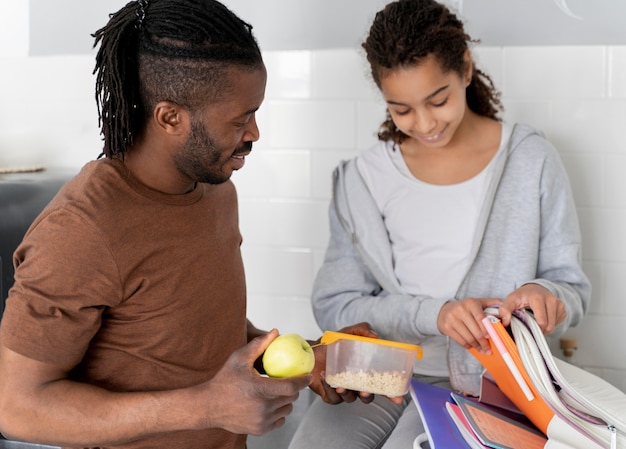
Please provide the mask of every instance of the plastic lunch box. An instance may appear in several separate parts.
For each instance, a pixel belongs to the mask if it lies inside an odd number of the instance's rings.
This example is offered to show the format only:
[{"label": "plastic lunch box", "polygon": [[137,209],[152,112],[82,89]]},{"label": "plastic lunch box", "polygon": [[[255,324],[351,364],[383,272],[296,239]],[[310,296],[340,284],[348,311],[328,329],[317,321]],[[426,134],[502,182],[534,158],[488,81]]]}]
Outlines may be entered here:
[{"label": "plastic lunch box", "polygon": [[340,388],[383,395],[390,397],[402,396],[408,392],[415,360],[423,358],[421,346],[387,340],[366,337],[336,332],[327,331],[322,335],[321,344],[327,345],[326,364],[326,382],[334,388]]}]

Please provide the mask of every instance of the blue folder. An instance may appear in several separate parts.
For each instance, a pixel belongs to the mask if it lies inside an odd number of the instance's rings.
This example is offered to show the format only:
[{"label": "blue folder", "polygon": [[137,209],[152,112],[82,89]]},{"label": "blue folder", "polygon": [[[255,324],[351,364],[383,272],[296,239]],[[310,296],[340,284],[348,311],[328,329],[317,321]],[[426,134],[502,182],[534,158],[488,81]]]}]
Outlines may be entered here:
[{"label": "blue folder", "polygon": [[428,436],[431,449],[464,449],[470,447],[467,443],[450,417],[446,408],[446,404],[450,399],[451,390],[422,382],[412,379],[411,384],[410,393],[419,412],[426,432]]}]

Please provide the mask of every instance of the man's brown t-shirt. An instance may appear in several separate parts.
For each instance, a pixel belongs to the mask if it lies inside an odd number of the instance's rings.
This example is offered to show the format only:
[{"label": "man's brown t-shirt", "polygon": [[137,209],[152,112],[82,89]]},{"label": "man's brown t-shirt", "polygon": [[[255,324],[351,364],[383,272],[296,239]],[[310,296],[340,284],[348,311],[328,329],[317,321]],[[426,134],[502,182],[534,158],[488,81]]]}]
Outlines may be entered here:
[{"label": "man's brown t-shirt", "polygon": [[[181,195],[166,195],[150,189],[131,176],[121,162],[104,159],[87,164],[78,176],[66,184],[31,226],[15,254],[15,285],[10,291],[2,321],[1,336],[4,345],[24,356],[44,362],[74,366],[72,377],[113,391],[146,391],[172,389],[198,384],[211,378],[234,350],[246,343],[245,282],[240,247],[236,191],[231,181],[218,185],[199,184],[193,192]],[[197,432],[176,432],[128,444],[127,448],[245,448],[245,437],[216,429]]]}]

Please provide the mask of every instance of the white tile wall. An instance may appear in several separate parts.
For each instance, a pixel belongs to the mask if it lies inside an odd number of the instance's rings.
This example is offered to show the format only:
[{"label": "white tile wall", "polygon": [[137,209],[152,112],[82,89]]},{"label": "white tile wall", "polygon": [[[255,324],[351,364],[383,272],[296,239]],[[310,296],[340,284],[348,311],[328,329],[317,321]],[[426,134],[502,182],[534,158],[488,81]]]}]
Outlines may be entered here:
[{"label": "white tile wall", "polygon": [[[261,137],[243,170],[233,177],[240,193],[241,227],[245,239],[242,248],[247,271],[249,298],[249,317],[261,328],[277,327],[281,332],[299,332],[312,339],[321,333],[312,316],[308,299],[314,276],[321,263],[328,237],[327,218],[331,171],[339,160],[352,157],[374,142],[377,127],[384,116],[384,107],[369,77],[360,49],[332,50],[276,52],[265,53],[269,77],[265,102],[258,115]],[[542,129],[560,152],[569,174],[580,216],[584,242],[584,267],[594,285],[593,304],[583,324],[567,333],[579,340],[576,361],[626,391],[626,300],[624,293],[626,270],[626,145],[623,134],[626,117],[626,47],[585,46],[579,47],[479,47],[475,49],[477,66],[486,70],[502,90],[508,121],[525,121]],[[0,53],[0,100],[0,165],[40,164],[77,167],[98,156],[101,146],[93,93],[93,56],[30,58]]]}]

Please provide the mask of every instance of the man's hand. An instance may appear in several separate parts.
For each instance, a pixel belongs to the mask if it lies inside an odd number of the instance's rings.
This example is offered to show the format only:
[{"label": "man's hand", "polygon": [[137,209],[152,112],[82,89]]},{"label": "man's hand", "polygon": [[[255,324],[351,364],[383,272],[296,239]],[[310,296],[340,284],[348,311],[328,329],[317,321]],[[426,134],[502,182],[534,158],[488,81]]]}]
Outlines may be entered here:
[{"label": "man's hand", "polygon": [[[339,388],[335,389],[326,383],[325,379],[326,355],[326,349],[325,345],[322,345],[314,347],[315,358],[316,362],[313,371],[313,381],[310,386],[326,403],[333,404],[344,402],[353,402],[358,398],[365,403],[369,403],[374,400],[375,395],[365,392],[359,392]],[[378,338],[378,334],[373,330],[369,323],[365,322],[343,328],[339,332],[373,338]],[[397,398],[388,398],[398,404],[402,402],[402,397]],[[312,346],[320,343],[320,339],[314,342],[310,342]]]},{"label": "man's hand", "polygon": [[[258,435],[264,434],[283,425],[286,417],[293,409],[293,403],[298,397],[299,391],[310,385],[312,378],[311,374],[281,379],[262,377],[254,367],[254,363],[263,353],[267,347],[278,335],[278,331],[275,329],[265,335],[255,338],[248,344],[232,354],[219,372],[208,382],[196,387],[198,400],[194,402],[200,405],[200,411],[208,419],[199,427],[220,427],[234,433]],[[202,401],[203,395],[207,400]]]}]

